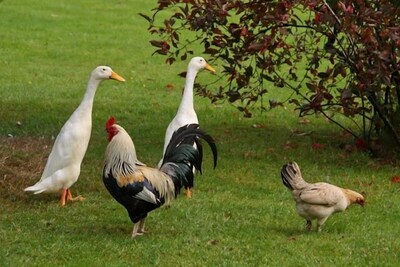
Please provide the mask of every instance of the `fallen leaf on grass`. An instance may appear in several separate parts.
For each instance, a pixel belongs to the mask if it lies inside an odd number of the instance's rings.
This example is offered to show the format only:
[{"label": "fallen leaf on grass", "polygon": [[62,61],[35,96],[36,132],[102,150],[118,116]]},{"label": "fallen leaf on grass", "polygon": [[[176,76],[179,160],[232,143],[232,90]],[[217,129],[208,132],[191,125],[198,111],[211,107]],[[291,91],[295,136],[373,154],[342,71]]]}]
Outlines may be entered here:
[{"label": "fallen leaf on grass", "polygon": [[342,137],[346,139],[349,139],[353,137],[348,131],[342,131],[337,135],[340,137]]},{"label": "fallen leaf on grass", "polygon": [[345,144],[338,146],[343,149],[345,151],[350,153],[354,151],[355,149],[356,148],[352,145],[350,144]]},{"label": "fallen leaf on grass", "polygon": [[349,153],[339,153],[338,156],[339,158],[344,159],[348,158],[349,157]]},{"label": "fallen leaf on grass", "polygon": [[299,123],[302,124],[310,124],[311,122],[311,121],[303,117],[299,119]]},{"label": "fallen leaf on grass", "polygon": [[298,129],[294,129],[296,130],[292,130],[292,135],[298,136],[302,137],[300,136],[307,136],[312,134],[314,132],[312,131],[304,131],[304,132]]},{"label": "fallen leaf on grass", "polygon": [[208,243],[210,245],[217,245],[219,242],[219,240],[215,239],[213,240],[209,240]]},{"label": "fallen leaf on grass", "polygon": [[243,157],[246,158],[255,158],[257,155],[257,153],[253,151],[247,151],[243,153]]},{"label": "fallen leaf on grass", "polygon": [[298,147],[298,144],[294,143],[293,143],[290,141],[286,141],[286,142],[283,147],[285,150],[289,150],[294,149]]},{"label": "fallen leaf on grass", "polygon": [[169,89],[173,89],[176,87],[172,84],[167,84],[166,83],[165,88]]},{"label": "fallen leaf on grass", "polygon": [[364,151],[368,149],[368,145],[366,141],[364,139],[360,138],[356,140],[355,144],[358,150]]},{"label": "fallen leaf on grass", "polygon": [[400,176],[393,176],[391,179],[392,182],[395,183],[400,183]]},{"label": "fallen leaf on grass", "polygon": [[271,147],[266,148],[266,151],[269,152],[274,152],[275,150],[275,148]]},{"label": "fallen leaf on grass", "polygon": [[252,127],[255,128],[264,128],[267,127],[263,124],[253,124]]},{"label": "fallen leaf on grass", "polygon": [[372,185],[374,183],[372,182],[364,182],[366,183],[362,183],[360,184],[364,187],[368,187]]},{"label": "fallen leaf on grass", "polygon": [[325,145],[320,143],[314,143],[311,145],[313,149],[324,149],[325,147]]}]

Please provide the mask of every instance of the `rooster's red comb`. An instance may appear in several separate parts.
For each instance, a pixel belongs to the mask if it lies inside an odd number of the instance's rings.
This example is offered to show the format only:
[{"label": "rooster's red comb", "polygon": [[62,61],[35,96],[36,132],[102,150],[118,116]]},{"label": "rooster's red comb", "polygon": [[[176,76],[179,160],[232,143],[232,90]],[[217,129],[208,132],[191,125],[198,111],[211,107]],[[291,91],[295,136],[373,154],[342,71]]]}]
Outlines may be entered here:
[{"label": "rooster's red comb", "polygon": [[105,125],[106,129],[107,129],[111,127],[115,124],[115,120],[116,121],[114,117],[110,117],[107,121],[106,123],[106,127]]}]

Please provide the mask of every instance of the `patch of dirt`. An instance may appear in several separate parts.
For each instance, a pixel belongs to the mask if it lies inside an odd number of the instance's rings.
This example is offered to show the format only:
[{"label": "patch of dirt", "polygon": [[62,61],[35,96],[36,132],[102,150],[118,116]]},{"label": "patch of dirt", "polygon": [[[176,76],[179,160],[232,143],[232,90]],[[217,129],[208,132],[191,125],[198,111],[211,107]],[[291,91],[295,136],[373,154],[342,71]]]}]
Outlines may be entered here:
[{"label": "patch of dirt", "polygon": [[2,203],[19,201],[28,199],[31,194],[23,191],[25,187],[32,185],[37,182],[40,178],[50,152],[53,141],[49,139],[34,137],[26,137],[10,138],[0,137],[0,199]]}]

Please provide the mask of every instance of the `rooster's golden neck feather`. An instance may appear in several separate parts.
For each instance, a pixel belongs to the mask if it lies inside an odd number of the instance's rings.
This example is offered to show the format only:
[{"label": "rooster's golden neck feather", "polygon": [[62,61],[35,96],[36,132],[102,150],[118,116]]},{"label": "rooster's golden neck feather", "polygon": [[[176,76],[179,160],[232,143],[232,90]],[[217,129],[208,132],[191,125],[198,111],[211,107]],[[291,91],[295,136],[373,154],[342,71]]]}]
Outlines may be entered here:
[{"label": "rooster's golden neck feather", "polygon": [[117,132],[110,141],[105,153],[104,173],[112,173],[115,177],[122,176],[126,176],[133,173],[137,171],[136,161],[138,162],[135,148],[134,144],[128,133],[120,126],[114,123],[113,127]]}]

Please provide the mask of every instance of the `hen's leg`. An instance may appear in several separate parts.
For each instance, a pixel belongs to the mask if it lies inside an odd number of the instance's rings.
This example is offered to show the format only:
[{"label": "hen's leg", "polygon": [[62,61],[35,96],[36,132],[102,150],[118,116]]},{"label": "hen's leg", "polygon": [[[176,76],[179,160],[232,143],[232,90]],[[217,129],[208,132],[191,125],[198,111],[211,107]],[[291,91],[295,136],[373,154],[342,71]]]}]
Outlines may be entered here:
[{"label": "hen's leg", "polygon": [[309,231],[311,231],[312,226],[312,222],[309,220],[307,220],[306,223],[306,229]]},{"label": "hen's leg", "polygon": [[322,228],[323,223],[324,224],[328,217],[324,217],[326,218],[320,219],[317,221],[317,231],[320,232],[321,232]]}]

